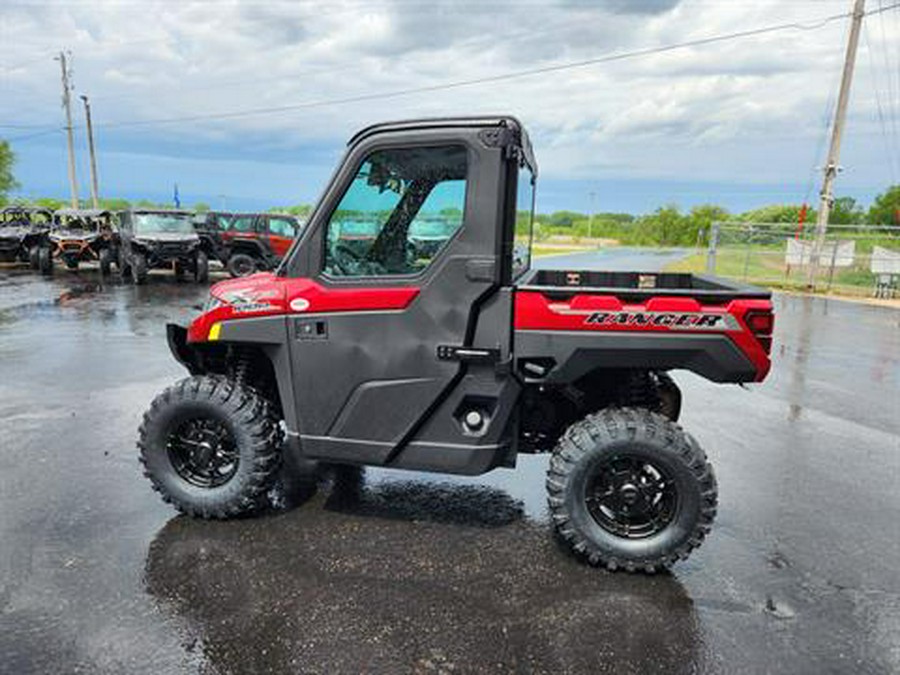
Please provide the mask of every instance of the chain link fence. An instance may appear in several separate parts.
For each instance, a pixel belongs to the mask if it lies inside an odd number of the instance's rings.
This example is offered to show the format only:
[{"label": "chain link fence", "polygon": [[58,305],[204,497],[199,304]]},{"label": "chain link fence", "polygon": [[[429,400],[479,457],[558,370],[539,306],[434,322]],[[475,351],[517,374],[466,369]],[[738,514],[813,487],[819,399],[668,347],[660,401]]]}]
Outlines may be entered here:
[{"label": "chain link fence", "polygon": [[882,226],[830,225],[823,245],[817,251],[813,226],[801,230],[795,223],[714,222],[710,229],[705,259],[705,270],[709,273],[775,287],[800,290],[808,289],[852,295],[888,298],[900,297],[900,226]]}]

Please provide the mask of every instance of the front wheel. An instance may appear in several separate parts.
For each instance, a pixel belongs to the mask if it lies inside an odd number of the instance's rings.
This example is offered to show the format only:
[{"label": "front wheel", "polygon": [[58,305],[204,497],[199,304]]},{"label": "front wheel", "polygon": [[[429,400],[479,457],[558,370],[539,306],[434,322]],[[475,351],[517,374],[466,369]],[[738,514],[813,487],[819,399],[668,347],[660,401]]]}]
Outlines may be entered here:
[{"label": "front wheel", "polygon": [[281,430],[270,403],[256,391],[236,383],[223,376],[193,376],[167,389],[154,400],[140,427],[138,446],[146,475],[164,499],[186,514],[206,518],[228,518],[256,509],[277,478],[280,465]]},{"label": "front wheel", "polygon": [[552,519],[561,537],[592,565],[603,565],[612,570],[653,572],[671,566],[676,560],[685,558],[699,545],[710,530],[717,509],[717,487],[712,468],[700,446],[676,424],[662,415],[642,409],[605,409],[570,426],[554,450],[547,476],[548,499]]},{"label": "front wheel", "polygon": [[208,257],[205,251],[199,250],[197,253],[195,264],[195,281],[201,283],[206,283],[209,278],[209,264]]},{"label": "front wheel", "polygon": [[134,283],[138,285],[142,285],[146,283],[148,275],[148,265],[145,255],[141,253],[134,253],[132,257],[131,266],[131,273]]},{"label": "front wheel", "polygon": [[53,263],[52,254],[50,248],[42,245],[39,250],[38,256],[40,272],[47,277],[53,273]]},{"label": "front wheel", "polygon": [[28,254],[30,268],[33,270],[38,270],[40,267],[40,254],[41,246],[35,245],[30,247]]},{"label": "front wheel", "polygon": [[112,269],[112,258],[113,258],[111,250],[107,247],[101,249],[98,255],[101,274],[103,276],[107,276],[111,275]]}]

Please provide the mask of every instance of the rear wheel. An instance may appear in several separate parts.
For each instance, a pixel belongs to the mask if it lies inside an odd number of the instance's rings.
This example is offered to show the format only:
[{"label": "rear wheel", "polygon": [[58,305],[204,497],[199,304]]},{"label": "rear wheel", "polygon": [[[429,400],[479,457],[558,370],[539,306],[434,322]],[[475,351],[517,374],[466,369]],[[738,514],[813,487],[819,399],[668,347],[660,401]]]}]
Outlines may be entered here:
[{"label": "rear wheel", "polygon": [[53,263],[51,251],[49,247],[43,246],[39,249],[38,259],[39,261],[39,269],[43,275],[50,275],[53,271]]},{"label": "rear wheel", "polygon": [[692,550],[700,545],[711,527],[717,508],[717,487],[712,468],[700,446],[676,424],[664,416],[641,409],[605,409],[572,425],[558,442],[551,459],[547,480],[549,504],[553,521],[561,537],[578,553],[594,565],[603,565],[610,569],[653,572],[688,556]]},{"label": "rear wheel", "polygon": [[228,258],[227,268],[230,274],[234,277],[241,277],[250,275],[257,271],[258,267],[256,259],[249,255],[244,253],[234,253]]},{"label": "rear wheel", "polygon": [[205,518],[228,518],[258,508],[277,478],[281,459],[281,434],[277,419],[269,402],[255,390],[238,384],[223,376],[195,376],[184,380],[166,390],[154,400],[140,427],[138,446],[146,475],[163,498],[184,513]]},{"label": "rear wheel", "polygon": [[205,251],[198,250],[195,265],[195,281],[202,283],[208,282],[209,277],[209,262],[208,257]]}]

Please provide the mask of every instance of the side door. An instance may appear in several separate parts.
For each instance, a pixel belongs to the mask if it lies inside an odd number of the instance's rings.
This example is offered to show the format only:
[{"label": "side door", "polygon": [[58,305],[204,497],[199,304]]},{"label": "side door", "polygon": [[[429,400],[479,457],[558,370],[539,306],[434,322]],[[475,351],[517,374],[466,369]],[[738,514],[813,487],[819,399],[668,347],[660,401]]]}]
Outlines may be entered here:
[{"label": "side door", "polygon": [[[506,163],[500,150],[480,145],[475,133],[445,139],[431,129],[399,148],[367,142],[351,151],[325,199],[307,225],[297,256],[310,275],[289,281],[288,301],[294,312],[288,326],[300,441],[307,456],[343,461],[476,473],[495,465],[509,443],[507,422],[518,390],[514,380],[498,368],[509,355],[511,332],[511,293],[499,285],[499,202],[505,194],[499,168]],[[437,217],[447,213],[446,238],[423,252],[411,239],[416,219]],[[373,230],[372,238],[347,240],[347,231]]]},{"label": "side door", "polygon": [[292,219],[279,216],[272,215],[267,217],[267,235],[269,247],[273,255],[280,260],[284,257],[293,242],[296,232],[295,228],[296,224]]}]

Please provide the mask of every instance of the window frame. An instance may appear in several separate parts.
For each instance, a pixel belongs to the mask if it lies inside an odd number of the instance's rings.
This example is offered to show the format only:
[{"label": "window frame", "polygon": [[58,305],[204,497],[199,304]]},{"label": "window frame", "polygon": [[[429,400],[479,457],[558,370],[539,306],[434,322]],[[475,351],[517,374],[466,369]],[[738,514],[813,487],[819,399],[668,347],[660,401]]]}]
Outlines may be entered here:
[{"label": "window frame", "polygon": [[[319,259],[316,277],[333,285],[357,285],[363,283],[370,286],[373,281],[384,280],[394,285],[418,281],[436,269],[439,261],[446,257],[446,252],[465,229],[468,215],[471,209],[472,189],[472,172],[476,165],[473,161],[473,153],[469,144],[461,140],[454,139],[445,141],[433,140],[401,144],[392,143],[376,144],[366,148],[354,162],[352,170],[348,171],[346,182],[334,200],[320,226]],[[412,273],[369,274],[336,276],[328,273],[325,268],[328,251],[328,233],[333,217],[357,178],[362,167],[372,155],[385,150],[396,151],[435,148],[454,148],[462,149],[466,155],[466,172],[462,213],[462,220],[452,236],[448,238],[428,264],[419,271]]]}]

